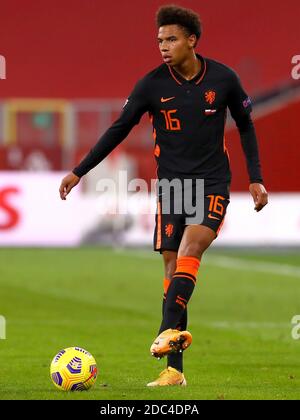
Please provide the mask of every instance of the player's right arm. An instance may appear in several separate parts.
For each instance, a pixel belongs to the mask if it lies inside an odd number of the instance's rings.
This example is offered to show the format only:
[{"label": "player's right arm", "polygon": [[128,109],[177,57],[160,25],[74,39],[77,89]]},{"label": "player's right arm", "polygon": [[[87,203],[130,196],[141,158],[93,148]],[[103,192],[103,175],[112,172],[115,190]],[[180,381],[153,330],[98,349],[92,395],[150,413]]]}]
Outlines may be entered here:
[{"label": "player's right arm", "polygon": [[134,126],[138,124],[143,114],[149,110],[148,97],[146,89],[146,83],[144,79],[142,79],[137,84],[125,104],[122,113],[119,118],[102,136],[94,147],[90,151],[87,156],[83,159],[77,167],[63,179],[59,190],[61,199],[65,201],[67,196],[71,191],[80,181],[80,179],[101,162],[126,138]]}]

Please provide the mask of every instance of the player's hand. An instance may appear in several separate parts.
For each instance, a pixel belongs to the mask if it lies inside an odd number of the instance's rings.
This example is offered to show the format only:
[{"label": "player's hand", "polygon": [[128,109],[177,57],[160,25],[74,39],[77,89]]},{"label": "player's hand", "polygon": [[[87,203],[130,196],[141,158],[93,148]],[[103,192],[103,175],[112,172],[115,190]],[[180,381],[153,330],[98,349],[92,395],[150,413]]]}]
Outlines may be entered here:
[{"label": "player's hand", "polygon": [[250,184],[249,190],[253,198],[255,204],[255,208],[254,210],[258,212],[262,210],[268,203],[268,194],[265,188],[262,184],[258,183],[252,183],[254,184]]},{"label": "player's hand", "polygon": [[63,179],[61,183],[60,190],[59,188],[60,198],[65,201],[67,196],[75,186],[80,182],[80,178],[73,173],[71,172],[64,178]]}]

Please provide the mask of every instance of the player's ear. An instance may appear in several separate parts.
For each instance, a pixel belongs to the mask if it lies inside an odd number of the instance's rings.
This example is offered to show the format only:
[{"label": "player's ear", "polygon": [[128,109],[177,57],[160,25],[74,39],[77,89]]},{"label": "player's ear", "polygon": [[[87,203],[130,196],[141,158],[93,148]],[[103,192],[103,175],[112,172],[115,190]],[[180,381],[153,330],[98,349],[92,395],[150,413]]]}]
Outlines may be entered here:
[{"label": "player's ear", "polygon": [[196,48],[197,43],[197,39],[196,35],[190,35],[188,39],[189,45],[192,48]]}]

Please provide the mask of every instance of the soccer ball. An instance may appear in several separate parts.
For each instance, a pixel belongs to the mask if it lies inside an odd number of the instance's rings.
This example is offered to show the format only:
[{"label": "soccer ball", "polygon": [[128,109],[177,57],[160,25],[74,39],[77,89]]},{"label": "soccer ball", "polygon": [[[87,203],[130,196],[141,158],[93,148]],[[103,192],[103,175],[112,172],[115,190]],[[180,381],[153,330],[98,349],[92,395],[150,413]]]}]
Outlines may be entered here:
[{"label": "soccer ball", "polygon": [[97,367],[95,359],[90,353],[83,349],[78,347],[71,347],[60,351],[51,362],[50,371],[51,378],[55,386],[62,391],[80,391],[87,390],[93,386],[97,377]]}]

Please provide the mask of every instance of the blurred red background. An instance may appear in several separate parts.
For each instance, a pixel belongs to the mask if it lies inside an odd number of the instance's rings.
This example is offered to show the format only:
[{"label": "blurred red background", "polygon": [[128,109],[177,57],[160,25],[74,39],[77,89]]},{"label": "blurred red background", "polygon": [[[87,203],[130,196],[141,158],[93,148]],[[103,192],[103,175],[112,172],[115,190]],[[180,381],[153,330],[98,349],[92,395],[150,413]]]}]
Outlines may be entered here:
[{"label": "blurred red background", "polygon": [[[0,54],[6,57],[7,65],[7,80],[0,80],[0,101],[14,98],[97,99],[126,98],[137,80],[161,62],[156,40],[155,13],[160,5],[170,3],[154,0],[125,2],[121,0],[110,2],[98,0],[56,0],[49,2],[12,0],[1,2],[0,29]],[[254,98],[291,82],[292,57],[299,53],[299,26],[300,2],[295,0],[280,2],[254,0],[246,3],[237,0],[208,2],[185,0],[177,3],[183,6],[192,8],[200,14],[204,26],[203,37],[197,49],[201,54],[223,62],[232,67],[239,73],[246,89]],[[299,136],[296,119],[299,114],[299,98],[291,103],[282,99],[278,110],[255,115],[266,187],[272,191],[300,191],[297,166],[299,153]],[[233,175],[233,190],[246,190],[248,181],[236,131],[228,130],[227,142],[231,157]],[[151,153],[152,141],[149,136],[149,143],[140,147],[137,140],[127,140],[121,147],[139,158],[139,174],[148,178],[155,175],[155,163]],[[66,169],[72,160],[62,160],[59,150],[61,146],[57,138],[55,145],[41,146],[47,150],[59,149],[51,169],[57,169],[62,161],[62,168]],[[73,156],[82,156],[90,146],[91,141],[81,135]],[[0,166],[4,168],[6,148],[0,148]],[[145,162],[148,166],[145,174],[145,167]]]}]

